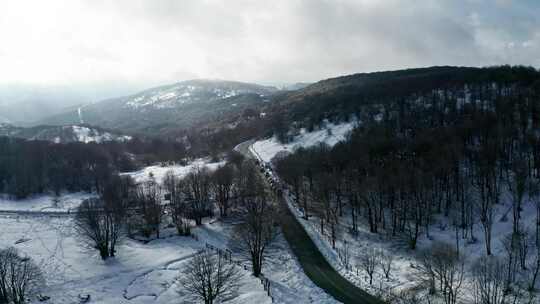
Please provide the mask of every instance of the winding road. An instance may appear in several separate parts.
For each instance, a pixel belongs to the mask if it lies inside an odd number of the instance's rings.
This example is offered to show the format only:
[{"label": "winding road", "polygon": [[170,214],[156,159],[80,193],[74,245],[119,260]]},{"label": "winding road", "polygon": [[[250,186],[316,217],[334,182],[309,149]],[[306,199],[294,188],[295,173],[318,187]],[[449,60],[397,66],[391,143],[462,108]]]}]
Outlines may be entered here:
[{"label": "winding road", "polygon": [[[382,304],[382,301],[359,288],[341,276],[327,261],[294,215],[290,210],[284,197],[280,196],[279,200],[281,212],[280,223],[284,236],[307,276],[319,287],[340,302],[347,304],[351,303],[366,304]],[[253,143],[253,139],[237,145],[234,149],[249,158],[256,159],[249,149],[249,146]]]}]

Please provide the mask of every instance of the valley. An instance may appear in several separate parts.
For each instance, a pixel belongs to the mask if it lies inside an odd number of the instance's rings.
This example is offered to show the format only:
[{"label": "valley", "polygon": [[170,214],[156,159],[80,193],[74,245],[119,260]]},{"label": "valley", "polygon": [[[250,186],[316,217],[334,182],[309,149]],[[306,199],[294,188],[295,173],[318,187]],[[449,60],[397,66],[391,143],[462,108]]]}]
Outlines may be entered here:
[{"label": "valley", "polygon": [[174,303],[279,304],[540,304],[540,95],[539,44],[534,3],[509,1],[434,2],[315,1],[283,2],[264,7],[257,1],[220,3],[215,1],[147,1],[99,3],[54,0],[7,16],[4,9],[21,10],[14,4],[0,4],[1,27],[0,70],[0,304],[170,304]]}]

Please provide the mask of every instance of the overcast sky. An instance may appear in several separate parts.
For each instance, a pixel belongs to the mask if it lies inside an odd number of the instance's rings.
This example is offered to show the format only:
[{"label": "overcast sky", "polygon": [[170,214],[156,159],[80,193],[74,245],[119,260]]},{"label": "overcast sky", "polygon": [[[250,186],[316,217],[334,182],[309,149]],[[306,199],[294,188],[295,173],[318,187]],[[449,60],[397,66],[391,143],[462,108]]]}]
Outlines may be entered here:
[{"label": "overcast sky", "polygon": [[522,64],[540,67],[540,0],[263,0],[259,1],[209,0],[34,0],[1,0],[0,5],[0,85],[77,86],[94,87],[117,86],[121,87],[138,86],[142,88],[191,78],[217,78],[266,83],[312,81],[350,73],[436,65],[465,65],[480,66],[500,64]]}]

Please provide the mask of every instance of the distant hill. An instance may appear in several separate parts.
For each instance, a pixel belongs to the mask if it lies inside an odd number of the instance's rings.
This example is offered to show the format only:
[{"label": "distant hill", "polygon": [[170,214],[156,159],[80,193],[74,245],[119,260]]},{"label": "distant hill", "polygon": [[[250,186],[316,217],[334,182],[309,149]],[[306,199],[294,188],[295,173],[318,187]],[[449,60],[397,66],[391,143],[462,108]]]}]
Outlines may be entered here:
[{"label": "distant hill", "polygon": [[286,134],[290,128],[317,128],[323,121],[344,122],[352,119],[381,119],[385,117],[381,110],[385,104],[391,105],[386,110],[400,113],[410,110],[404,107],[404,101],[412,100],[429,107],[430,98],[436,98],[436,94],[451,94],[453,102],[462,102],[478,92],[470,92],[469,87],[499,88],[517,86],[525,88],[540,88],[540,73],[533,68],[504,66],[483,68],[443,66],[393,71],[355,74],[326,79],[295,90],[287,90],[247,83],[213,80],[192,80],[151,89],[129,96],[111,99],[84,106],[64,114],[50,117],[43,124],[71,125],[85,123],[128,134],[158,136],[199,147],[202,153],[227,149],[233,147],[241,141],[274,133]]},{"label": "distant hill", "polygon": [[276,88],[254,84],[230,81],[214,80],[191,80],[154,88],[129,96],[110,99],[83,106],[63,114],[52,116],[39,122],[43,124],[59,125],[87,123],[93,125],[132,132],[151,133],[158,133],[161,129],[174,128],[189,128],[204,121],[209,122],[229,113],[240,113],[251,106],[255,107],[267,101],[268,97],[278,91]]},{"label": "distant hill", "polygon": [[311,120],[320,121],[326,117],[343,117],[364,111],[367,105],[375,105],[383,103],[398,103],[402,100],[417,95],[427,94],[439,90],[450,90],[463,95],[467,85],[483,83],[488,84],[498,83],[500,85],[512,83],[529,86],[539,83],[540,73],[533,68],[525,67],[513,67],[507,66],[482,68],[441,66],[442,67],[433,67],[369,73],[362,73],[321,80],[302,89],[290,92],[277,99],[274,107],[285,114],[293,120]]},{"label": "distant hill", "polygon": [[56,143],[60,143],[81,142],[85,143],[94,142],[99,143],[111,141],[118,141],[123,142],[131,139],[131,136],[124,135],[120,135],[116,133],[87,125],[76,125],[54,126],[38,126],[26,128],[13,126],[12,124],[0,123],[0,136],[4,136],[20,138],[31,140],[39,140],[48,141]]}]

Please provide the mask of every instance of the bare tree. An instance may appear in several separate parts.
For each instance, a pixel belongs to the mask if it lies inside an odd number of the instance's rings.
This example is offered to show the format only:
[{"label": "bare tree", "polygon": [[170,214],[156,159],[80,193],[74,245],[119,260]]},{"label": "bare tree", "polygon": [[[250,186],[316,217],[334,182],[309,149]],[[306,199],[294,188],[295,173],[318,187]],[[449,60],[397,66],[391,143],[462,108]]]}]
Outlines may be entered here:
[{"label": "bare tree", "polygon": [[174,192],[178,182],[178,179],[173,170],[168,170],[165,174],[164,178],[163,179],[163,186],[166,191],[170,194],[171,194]]},{"label": "bare tree", "polygon": [[[313,193],[314,198],[318,203],[322,205],[322,210],[318,211],[321,217],[321,221],[324,219],[328,225],[330,232],[331,243],[334,250],[336,250],[336,244],[339,226],[339,205],[332,198],[333,186],[332,177],[327,173],[317,175],[314,182],[315,185]],[[324,233],[324,224],[322,221],[321,224],[321,233]]]},{"label": "bare tree", "polygon": [[528,285],[528,290],[530,291],[534,291],[536,287],[536,283],[538,279],[538,277],[540,273],[540,248],[537,248],[535,254],[534,258],[530,261],[527,267]]},{"label": "bare tree", "polygon": [[350,268],[350,259],[351,255],[350,254],[350,250],[348,242],[345,240],[342,247],[337,249],[338,256],[341,262],[344,266],[346,270],[349,270]]},{"label": "bare tree", "polygon": [[506,292],[510,291],[511,285],[514,282],[517,270],[518,260],[519,235],[513,232],[512,232],[502,238],[501,242],[505,252],[505,268],[506,272],[505,281],[505,290]]},{"label": "bare tree", "polygon": [[263,265],[268,248],[274,240],[277,234],[277,229],[276,220],[278,216],[275,207],[267,199],[265,195],[259,195],[261,196],[248,198],[243,207],[245,213],[244,222],[236,227],[232,239],[232,246],[236,248],[247,256],[251,263],[253,274],[258,277],[261,274]]},{"label": "bare tree", "polygon": [[202,251],[195,256],[188,265],[185,271],[179,275],[179,281],[185,291],[197,298],[201,300],[206,304],[212,304],[218,299],[225,299],[230,297],[238,290],[240,275],[234,263],[227,263],[226,259],[221,255],[217,255],[207,251]]},{"label": "bare tree", "polygon": [[394,259],[394,255],[390,253],[381,250],[380,254],[381,260],[380,262],[381,268],[384,274],[386,279],[389,280],[390,278],[391,273]]},{"label": "bare tree", "polygon": [[378,266],[380,261],[379,258],[379,254],[377,250],[373,248],[368,248],[360,258],[360,267],[367,273],[369,277],[369,282],[371,286],[373,281],[373,276],[377,267]]},{"label": "bare tree", "polygon": [[453,246],[445,243],[435,243],[429,250],[425,250],[422,254],[422,265],[420,269],[422,281],[429,281],[430,292],[433,293],[438,289],[442,293],[445,304],[456,304],[462,285],[465,273],[464,259],[460,258],[457,252]]},{"label": "bare tree", "polygon": [[512,170],[508,170],[507,181],[508,189],[512,197],[513,228],[513,233],[519,233],[521,215],[522,205],[524,197],[527,192],[527,187],[529,184],[527,180],[528,176],[528,171],[527,165],[524,160],[516,159],[512,165]]},{"label": "bare tree", "polygon": [[[396,296],[395,294],[395,299],[394,299],[395,303],[403,304],[421,304],[426,302],[424,298],[420,295],[419,294],[418,290],[412,289],[401,290]],[[390,303],[394,303],[394,302],[388,302]]]},{"label": "bare tree", "polygon": [[491,245],[494,205],[498,201],[499,193],[499,185],[498,175],[493,164],[487,161],[478,163],[476,175],[473,183],[478,193],[477,206],[479,216],[484,232],[486,251],[487,255],[491,255]]},{"label": "bare tree", "polygon": [[533,204],[534,202],[536,212],[535,235],[535,257],[528,267],[529,272],[529,290],[535,290],[536,282],[540,274],[540,185],[536,179],[535,182],[531,182],[529,189],[530,195],[533,199]]},{"label": "bare tree", "polygon": [[483,257],[476,261],[473,267],[473,292],[475,304],[501,304],[505,302],[504,291],[504,265],[497,257]]},{"label": "bare tree", "polygon": [[168,208],[171,219],[176,228],[178,235],[190,235],[190,225],[188,220],[186,220],[188,212],[188,202],[185,195],[185,181],[175,180],[173,184],[168,187],[170,192],[170,202]]},{"label": "bare tree", "polygon": [[25,303],[29,295],[37,292],[43,286],[43,277],[41,271],[31,258],[22,256],[18,252],[15,248],[8,248],[6,249],[0,250],[0,303],[6,303],[21,304]]},{"label": "bare tree", "polygon": [[518,246],[517,250],[519,261],[520,266],[522,270],[526,270],[527,269],[527,265],[526,264],[529,254],[531,242],[531,238],[527,229],[521,225],[518,226],[517,239],[518,237],[517,246]]},{"label": "bare tree", "polygon": [[246,200],[257,196],[264,191],[263,186],[264,185],[260,179],[257,173],[258,168],[254,163],[249,161],[245,161],[236,173],[235,182],[236,185],[234,189],[235,196],[238,197],[241,204],[245,206]]},{"label": "bare tree", "polygon": [[150,180],[138,186],[136,191],[135,198],[137,207],[142,219],[142,233],[148,238],[154,231],[158,240],[160,236],[160,228],[164,214],[163,210],[164,208],[162,202],[162,190],[160,185],[152,178]]},{"label": "bare tree", "polygon": [[189,210],[190,217],[195,220],[196,225],[201,225],[204,217],[208,212],[210,208],[210,178],[208,170],[203,167],[197,167],[185,177],[184,181],[186,186],[185,188],[185,192],[189,200],[189,204],[190,212]]},{"label": "bare tree", "polygon": [[75,222],[76,230],[81,238],[92,248],[98,249],[102,259],[115,256],[116,250],[116,246],[122,235],[124,227],[125,211],[121,201],[111,201],[98,198],[92,198],[84,201],[78,208]]},{"label": "bare tree", "polygon": [[226,217],[229,209],[229,202],[231,195],[232,190],[234,183],[234,168],[230,165],[226,165],[218,168],[211,176],[211,186],[217,202],[220,212],[220,216]]}]

